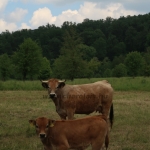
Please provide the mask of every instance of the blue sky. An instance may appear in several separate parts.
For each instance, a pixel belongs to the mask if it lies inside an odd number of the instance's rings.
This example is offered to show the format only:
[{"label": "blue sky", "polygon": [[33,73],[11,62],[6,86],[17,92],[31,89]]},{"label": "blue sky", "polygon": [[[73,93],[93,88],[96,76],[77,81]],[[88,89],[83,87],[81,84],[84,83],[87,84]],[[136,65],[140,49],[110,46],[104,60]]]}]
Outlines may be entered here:
[{"label": "blue sky", "polygon": [[94,20],[102,19],[106,19],[106,17],[118,18],[121,16],[126,16],[130,15],[130,16],[150,13],[150,9],[149,8],[150,4],[150,0],[94,0],[86,0],[88,1],[82,0],[31,0],[18,0],[0,0],[0,33],[5,31],[8,30],[11,32],[13,32],[17,30],[26,29],[35,29],[39,27],[39,26],[46,25],[47,23],[51,24],[55,24],[56,26],[60,26],[66,21],[70,21],[78,23],[82,22],[85,18],[88,18]]}]

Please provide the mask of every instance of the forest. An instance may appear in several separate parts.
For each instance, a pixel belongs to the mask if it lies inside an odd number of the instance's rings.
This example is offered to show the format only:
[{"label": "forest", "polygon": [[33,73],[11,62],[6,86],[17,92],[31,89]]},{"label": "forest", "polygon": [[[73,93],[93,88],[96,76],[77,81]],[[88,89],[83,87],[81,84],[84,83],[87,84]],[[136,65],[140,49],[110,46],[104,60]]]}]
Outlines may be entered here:
[{"label": "forest", "polygon": [[142,15],[134,16],[120,16],[120,18],[116,19],[109,17],[105,19],[93,20],[87,19],[89,18],[84,19],[82,23],[78,23],[65,21],[60,28],[52,24],[53,25],[48,24],[41,26],[34,30],[28,29],[24,29],[12,32],[7,31],[0,33],[0,80],[4,81],[9,79],[26,80],[48,79],[52,77],[72,80],[76,78],[87,78],[112,77],[124,77],[129,76],[133,77],[140,76],[150,77],[150,13]]}]

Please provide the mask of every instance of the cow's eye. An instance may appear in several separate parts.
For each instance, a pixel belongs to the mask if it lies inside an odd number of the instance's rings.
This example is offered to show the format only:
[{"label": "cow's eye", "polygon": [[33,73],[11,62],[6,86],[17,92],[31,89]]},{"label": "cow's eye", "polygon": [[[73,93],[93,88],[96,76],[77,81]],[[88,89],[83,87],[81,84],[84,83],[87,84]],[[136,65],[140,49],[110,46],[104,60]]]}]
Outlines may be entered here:
[{"label": "cow's eye", "polygon": [[47,129],[49,127],[49,123],[46,127]]},{"label": "cow's eye", "polygon": [[36,126],[37,129],[38,127],[38,125],[34,125]]}]

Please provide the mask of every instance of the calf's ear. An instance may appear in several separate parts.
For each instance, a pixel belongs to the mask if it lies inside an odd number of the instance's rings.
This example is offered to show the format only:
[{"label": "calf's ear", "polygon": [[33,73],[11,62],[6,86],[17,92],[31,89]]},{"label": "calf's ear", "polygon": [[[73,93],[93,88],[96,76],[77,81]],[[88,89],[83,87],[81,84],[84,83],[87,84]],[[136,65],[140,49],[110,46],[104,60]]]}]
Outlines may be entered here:
[{"label": "calf's ear", "polygon": [[36,122],[35,120],[29,120],[30,125],[31,125],[35,126]]},{"label": "calf's ear", "polygon": [[55,123],[55,120],[53,120],[49,119],[49,127],[53,127]]}]

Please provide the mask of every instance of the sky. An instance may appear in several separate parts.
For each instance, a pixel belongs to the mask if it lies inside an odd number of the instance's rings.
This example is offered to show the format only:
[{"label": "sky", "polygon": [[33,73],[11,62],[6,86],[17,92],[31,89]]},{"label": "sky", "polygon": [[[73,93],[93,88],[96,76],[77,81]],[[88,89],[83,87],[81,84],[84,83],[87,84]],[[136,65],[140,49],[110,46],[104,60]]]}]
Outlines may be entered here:
[{"label": "sky", "polygon": [[110,17],[117,19],[122,16],[126,17],[128,15],[132,16],[141,14],[141,15],[145,14],[150,13],[150,0],[85,0],[30,0],[0,0],[0,33],[4,32],[7,30],[10,32],[14,32],[18,30],[27,29],[36,29],[40,26],[44,26],[48,24],[53,24],[60,27],[66,21],[78,23],[84,22],[82,21],[87,18],[91,20],[107,19],[105,18]]}]

